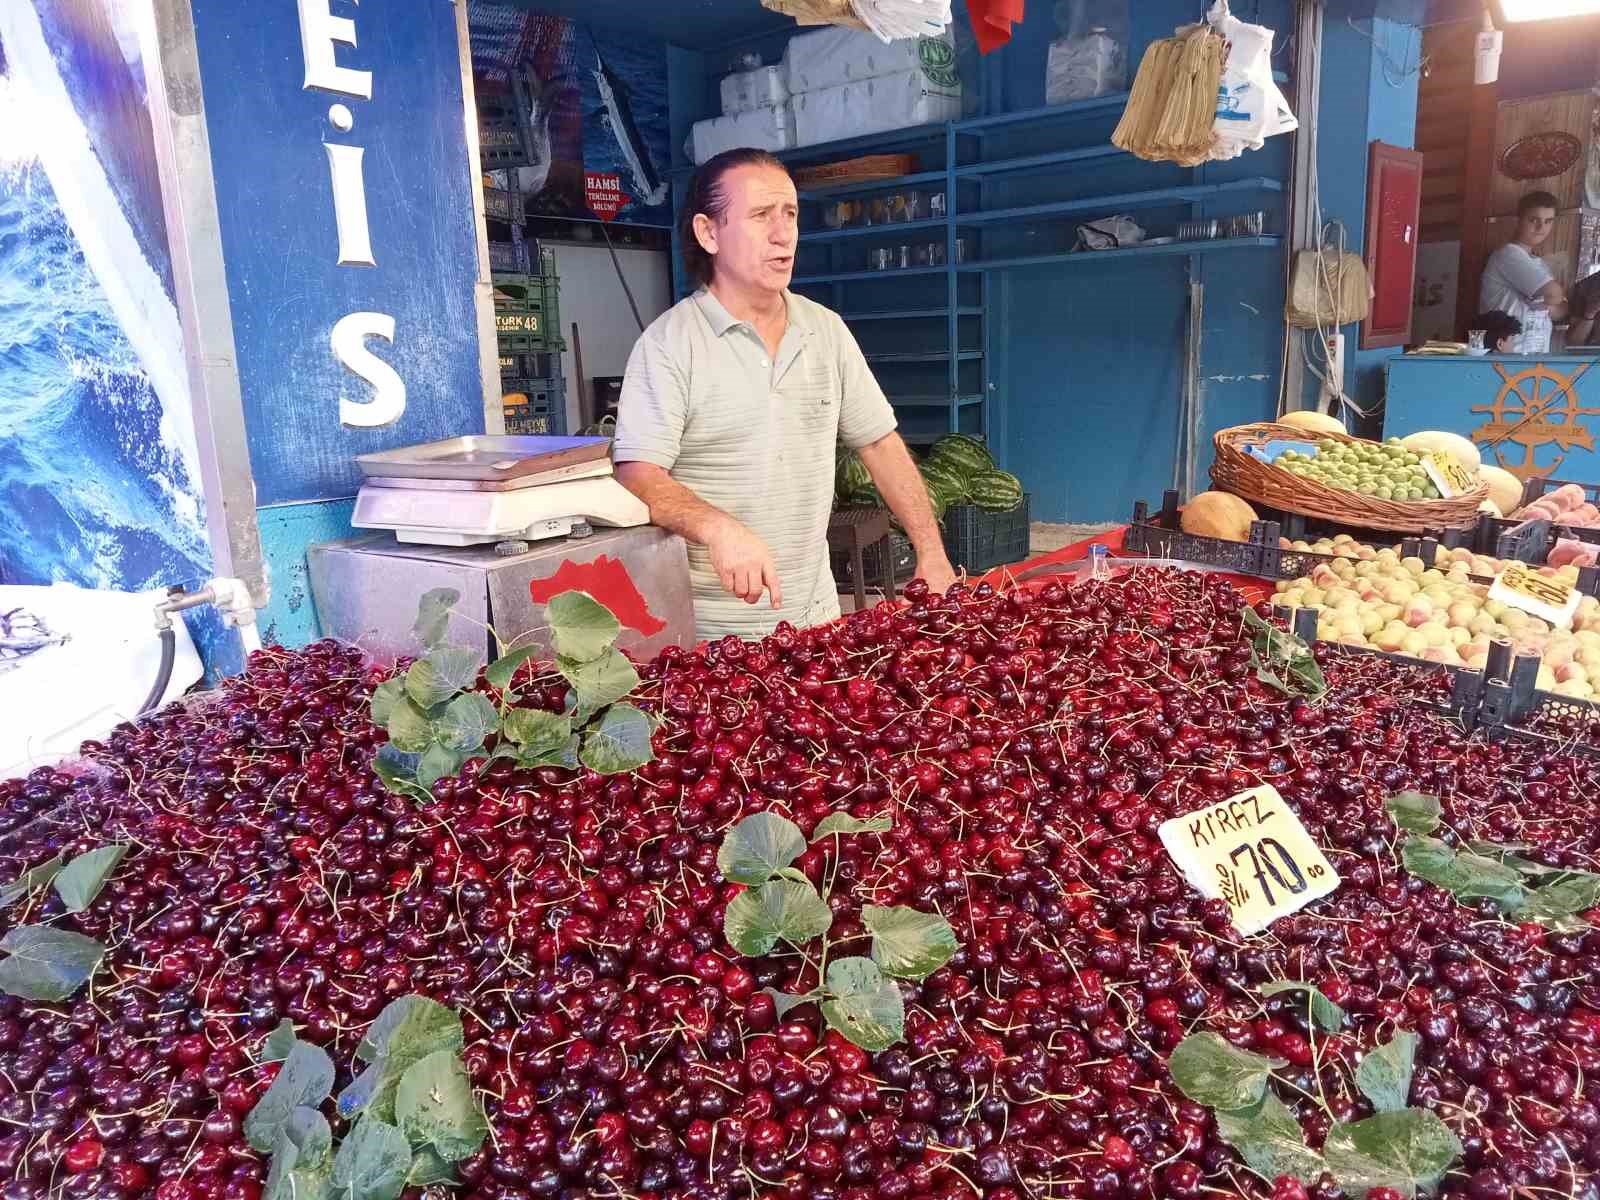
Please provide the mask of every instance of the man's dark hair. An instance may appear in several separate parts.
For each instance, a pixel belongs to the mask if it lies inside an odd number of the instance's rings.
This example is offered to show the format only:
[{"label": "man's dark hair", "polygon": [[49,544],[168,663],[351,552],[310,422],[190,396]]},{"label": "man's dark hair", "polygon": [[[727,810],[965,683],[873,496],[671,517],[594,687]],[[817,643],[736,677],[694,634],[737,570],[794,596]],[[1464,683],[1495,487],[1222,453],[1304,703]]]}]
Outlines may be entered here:
[{"label": "man's dark hair", "polygon": [[1520,219],[1534,209],[1543,208],[1558,209],[1558,203],[1556,198],[1551,192],[1539,190],[1531,192],[1522,196],[1518,203],[1517,214]]},{"label": "man's dark hair", "polygon": [[1495,351],[1500,340],[1506,337],[1520,335],[1523,329],[1521,321],[1510,314],[1501,310],[1491,310],[1475,316],[1468,328],[1484,330],[1486,347],[1491,352]]},{"label": "man's dark hair", "polygon": [[703,213],[717,223],[725,215],[731,200],[724,182],[727,174],[738,167],[750,165],[772,167],[789,174],[785,164],[768,151],[755,148],[736,148],[718,154],[700,166],[692,178],[681,210],[679,230],[685,270],[695,283],[703,286],[710,285],[714,270],[713,256],[704,251],[695,234],[694,221],[696,216]]}]

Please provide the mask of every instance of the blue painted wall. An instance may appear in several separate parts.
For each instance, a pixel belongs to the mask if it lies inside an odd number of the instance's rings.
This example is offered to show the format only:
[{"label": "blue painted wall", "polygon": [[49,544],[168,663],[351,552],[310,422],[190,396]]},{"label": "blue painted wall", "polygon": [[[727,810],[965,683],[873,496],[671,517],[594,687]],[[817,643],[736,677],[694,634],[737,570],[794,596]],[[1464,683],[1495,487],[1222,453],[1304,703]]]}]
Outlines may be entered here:
[{"label": "blue painted wall", "polygon": [[[1381,18],[1328,20],[1324,34],[1323,84],[1318,150],[1319,193],[1324,222],[1339,221],[1344,227],[1348,251],[1363,254],[1366,220],[1369,145],[1374,140],[1405,148],[1414,147],[1421,29]],[[1403,348],[1359,350],[1359,323],[1345,326],[1346,366],[1344,381],[1347,395],[1374,417],[1356,421],[1368,434],[1379,432],[1385,364]],[[1315,399],[1319,381],[1307,376],[1307,395]]]},{"label": "blue painted wall", "polygon": [[[357,45],[336,47],[339,66],[372,72],[371,100],[303,87],[305,66],[294,4],[232,4],[195,2],[195,23],[243,398],[259,504],[350,497],[358,486],[357,454],[483,430],[483,397],[474,296],[478,262],[454,6],[439,0],[376,0],[334,8],[356,22]],[[341,426],[340,397],[367,402],[372,388],[334,359],[328,338],[337,320],[359,310],[385,313],[396,320],[392,345],[373,338],[367,347],[396,370],[408,389],[405,411],[393,424],[371,429]],[[366,203],[376,266],[341,266],[325,141],[365,148]],[[344,104],[354,116],[354,130],[340,134],[329,120],[334,103]]]},{"label": "blue painted wall", "polygon": [[[991,325],[1005,343],[1000,380],[1004,435],[998,446],[1004,465],[1024,478],[1037,520],[1078,522],[1127,519],[1136,500],[1157,501],[1172,482],[1178,444],[1191,271],[1205,285],[1200,366],[1202,396],[1198,487],[1204,487],[1212,434],[1219,428],[1269,418],[1276,409],[1281,364],[1283,256],[1277,249],[1251,249],[1207,257],[1110,261],[1103,266],[1074,263],[1013,271],[1002,325]],[[1106,193],[1189,182],[1212,183],[1253,176],[1288,180],[1291,140],[1281,136],[1236,160],[1187,171],[1168,165],[1118,160],[1078,173],[1084,193]],[[986,61],[991,93],[1007,111],[1042,104],[1046,52],[1056,30],[1048,6],[1032,6],[1012,45]],[[1285,228],[1281,193],[1254,192],[1191,211],[1187,206],[1133,214],[1152,236],[1171,233],[1176,220],[1266,209],[1271,233]],[[1133,4],[1130,63],[1137,64],[1146,44],[1197,16],[1196,5],[1161,0]],[[1235,5],[1237,15],[1277,29],[1275,68],[1286,71],[1293,63],[1283,38],[1292,28],[1292,5],[1285,0]]]}]

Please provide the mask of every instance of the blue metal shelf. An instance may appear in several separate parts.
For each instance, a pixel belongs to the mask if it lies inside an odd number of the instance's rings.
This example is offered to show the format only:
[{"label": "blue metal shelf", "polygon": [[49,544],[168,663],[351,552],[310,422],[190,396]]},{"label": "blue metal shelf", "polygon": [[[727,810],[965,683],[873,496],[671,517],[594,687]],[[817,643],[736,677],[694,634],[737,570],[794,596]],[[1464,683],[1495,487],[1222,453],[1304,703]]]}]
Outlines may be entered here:
[{"label": "blue metal shelf", "polygon": [[979,135],[1022,124],[1035,124],[1053,121],[1064,121],[1094,116],[1113,111],[1120,112],[1125,106],[1130,93],[1120,92],[1086,100],[1051,106],[1044,106],[955,122],[955,133]]},{"label": "blue metal shelf", "polygon": [[931,274],[944,274],[948,269],[944,266],[935,266],[900,268],[885,270],[866,270],[803,276],[796,276],[791,281],[791,286],[805,286],[826,283],[837,283],[868,279],[889,279]]},{"label": "blue metal shelf", "polygon": [[777,152],[776,156],[783,162],[804,165],[812,159],[827,160],[858,150],[883,153],[893,148],[925,144],[942,143],[945,139],[949,123],[941,122],[883,133],[866,135],[825,143],[810,145]]},{"label": "blue metal shelf", "polygon": [[813,199],[855,193],[883,190],[929,182],[945,182],[948,177],[944,169],[924,171],[896,177],[871,181],[857,181],[814,188],[799,189],[799,196],[804,199]]},{"label": "blue metal shelf", "polygon": [[1070,265],[1089,265],[1127,258],[1202,255],[1236,250],[1278,247],[1282,238],[1275,236],[1254,237],[1176,242],[1160,245],[1138,245],[1114,250],[1054,253],[957,264],[957,272],[977,272],[1051,264]]},{"label": "blue metal shelf", "polygon": [[[926,319],[947,316],[951,309],[945,306],[923,308],[850,312],[840,313],[841,318],[847,322],[890,320],[907,320]],[[961,306],[956,309],[957,317],[981,317],[984,313],[982,306]]]},{"label": "blue metal shelf", "polygon": [[[890,395],[888,399],[893,407],[938,409],[951,407],[953,401],[947,396],[919,395]],[[980,395],[958,396],[954,402],[957,407],[966,407],[983,404],[985,398]]]},{"label": "blue metal shelf", "polygon": [[911,363],[944,362],[954,358],[958,361],[972,361],[984,358],[986,353],[976,350],[963,350],[951,355],[948,351],[928,352],[910,352],[868,353],[864,356],[869,363]]},{"label": "blue metal shelf", "polygon": [[1112,158],[1128,156],[1128,152],[1110,143],[1105,144],[975,163],[957,167],[955,173],[959,178],[967,178]]},{"label": "blue metal shelf", "polygon": [[961,214],[954,217],[954,224],[965,226],[1027,220],[1092,211],[1115,211],[1123,209],[1159,207],[1174,204],[1200,202],[1220,195],[1261,191],[1282,192],[1283,181],[1266,177],[1255,177],[1216,184],[1181,186],[1078,198],[1071,200]]},{"label": "blue metal shelf", "polygon": [[947,218],[940,217],[894,223],[827,230],[802,232],[799,239],[804,243],[816,244],[874,235],[892,237],[901,232],[938,228],[943,228],[949,223]]}]

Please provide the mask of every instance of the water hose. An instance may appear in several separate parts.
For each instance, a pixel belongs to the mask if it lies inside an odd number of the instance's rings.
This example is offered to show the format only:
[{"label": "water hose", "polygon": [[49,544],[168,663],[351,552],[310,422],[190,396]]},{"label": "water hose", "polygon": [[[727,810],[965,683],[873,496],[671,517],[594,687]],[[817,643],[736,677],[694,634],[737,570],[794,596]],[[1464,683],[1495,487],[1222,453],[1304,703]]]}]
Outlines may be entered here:
[{"label": "water hose", "polygon": [[175,632],[169,623],[167,627],[158,631],[161,644],[161,657],[156,680],[149,695],[140,707],[136,715],[141,717],[155,710],[160,703],[170,683],[175,657]]}]

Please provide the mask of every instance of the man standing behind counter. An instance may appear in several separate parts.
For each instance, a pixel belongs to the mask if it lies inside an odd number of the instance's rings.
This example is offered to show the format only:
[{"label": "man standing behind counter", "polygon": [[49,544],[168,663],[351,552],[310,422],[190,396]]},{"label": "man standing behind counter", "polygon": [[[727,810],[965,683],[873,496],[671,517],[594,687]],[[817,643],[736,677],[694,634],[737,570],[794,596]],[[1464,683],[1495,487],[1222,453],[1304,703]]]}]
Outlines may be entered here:
[{"label": "man standing behind counter", "polygon": [[[1551,321],[1558,321],[1567,316],[1567,297],[1547,265],[1536,253],[1549,238],[1557,216],[1556,198],[1548,192],[1536,191],[1523,195],[1518,204],[1518,221],[1513,240],[1495,250],[1488,258],[1480,282],[1479,312],[1501,311],[1518,320],[1526,331],[1529,326],[1529,315],[1536,310],[1547,310]],[[1547,346],[1529,349],[1544,350]]]},{"label": "man standing behind counter", "polygon": [[614,454],[617,478],[649,507],[652,522],[682,535],[689,543],[689,563],[699,637],[761,637],[785,618],[800,627],[839,616],[837,586],[830,572],[826,533],[834,487],[836,441],[856,450],[915,547],[918,575],[940,592],[955,580],[921,475],[896,430],[896,417],[840,316],[789,290],[798,238],[797,188],[780,160],[761,150],[727,151],[700,166],[686,197],[680,230],[686,269],[701,288],[649,325],[631,352],[620,398]]}]

